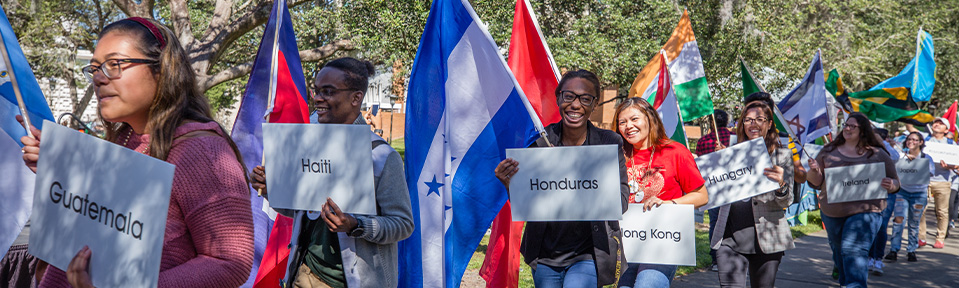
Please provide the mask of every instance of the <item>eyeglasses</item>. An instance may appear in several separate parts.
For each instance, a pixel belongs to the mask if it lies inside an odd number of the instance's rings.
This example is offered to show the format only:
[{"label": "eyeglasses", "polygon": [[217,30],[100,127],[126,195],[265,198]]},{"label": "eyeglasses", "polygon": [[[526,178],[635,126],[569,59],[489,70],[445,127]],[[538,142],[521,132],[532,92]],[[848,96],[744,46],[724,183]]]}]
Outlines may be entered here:
[{"label": "eyeglasses", "polygon": [[111,80],[120,78],[123,70],[120,63],[149,64],[158,63],[158,60],[129,58],[127,59],[111,59],[104,61],[101,65],[90,64],[81,68],[81,70],[88,80],[92,83],[94,77],[97,72],[102,72],[104,76]]},{"label": "eyeglasses", "polygon": [[330,86],[326,86],[322,87],[309,89],[311,98],[319,97],[325,99],[329,99],[331,96],[343,91],[356,91],[356,89],[348,88],[337,88]]},{"label": "eyeglasses", "polygon": [[852,129],[856,129],[860,127],[860,125],[854,124],[844,123],[843,127],[845,128]]},{"label": "eyeglasses", "polygon": [[567,90],[564,90],[560,92],[561,99],[566,103],[572,103],[578,98],[581,104],[585,106],[591,106],[597,97],[589,94],[577,94]]},{"label": "eyeglasses", "polygon": [[760,125],[765,123],[768,119],[760,117],[761,118],[754,118],[756,119],[750,118],[745,118],[743,119],[743,123],[747,125],[752,125],[753,123],[760,124]]},{"label": "eyeglasses", "polygon": [[907,137],[906,142],[912,141],[916,142],[920,142],[921,140],[922,139],[908,138]]}]

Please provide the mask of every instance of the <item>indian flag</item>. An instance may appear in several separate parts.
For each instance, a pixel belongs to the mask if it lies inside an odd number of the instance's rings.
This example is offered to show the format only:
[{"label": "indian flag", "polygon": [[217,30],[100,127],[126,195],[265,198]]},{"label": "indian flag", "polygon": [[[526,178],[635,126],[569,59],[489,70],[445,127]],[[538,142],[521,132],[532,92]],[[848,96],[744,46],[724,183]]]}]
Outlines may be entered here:
[{"label": "indian flag", "polygon": [[669,138],[682,144],[688,147],[686,135],[685,134],[674,87],[670,76],[670,72],[665,63],[665,53],[661,52],[658,56],[653,59],[650,63],[658,62],[659,68],[651,79],[652,91],[647,95],[642,95],[657,111]]},{"label": "indian flag", "polygon": [[[714,108],[709,92],[701,55],[691,26],[691,22],[687,11],[684,11],[682,17],[667,42],[662,49],[665,57],[656,57],[645,66],[634,81],[629,92],[629,97],[637,97],[648,98],[656,92],[662,62],[666,63],[674,85],[674,89],[682,119],[690,120],[711,114]],[[666,131],[672,130],[668,125]]]}]

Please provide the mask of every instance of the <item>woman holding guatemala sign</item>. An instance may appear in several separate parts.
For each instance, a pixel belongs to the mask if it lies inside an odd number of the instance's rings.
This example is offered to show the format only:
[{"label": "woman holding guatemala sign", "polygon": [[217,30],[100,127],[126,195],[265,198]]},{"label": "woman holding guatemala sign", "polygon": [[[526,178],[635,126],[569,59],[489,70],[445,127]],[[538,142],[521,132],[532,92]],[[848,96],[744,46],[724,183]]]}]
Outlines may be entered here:
[{"label": "woman holding guatemala sign", "polygon": [[[99,116],[106,129],[106,140],[176,165],[163,243],[158,287],[238,287],[248,279],[253,259],[253,225],[246,171],[235,144],[212,117],[206,97],[196,87],[196,75],[184,50],[173,32],[155,21],[142,18],[129,18],[109,24],[102,31],[90,63],[81,70],[92,81],[99,101]],[[65,272],[51,266],[44,275],[38,287],[92,287],[88,266],[92,251],[86,247],[78,252]],[[32,133],[38,138],[23,137],[25,163],[35,171],[40,154],[39,130],[34,129]]]},{"label": "woman holding guatemala sign", "polygon": [[833,259],[838,269],[840,285],[848,287],[867,287],[867,260],[869,250],[881,224],[881,212],[887,204],[885,199],[862,200],[837,203],[829,203],[827,195],[839,191],[829,191],[824,174],[824,169],[875,163],[885,163],[885,177],[881,181],[881,187],[889,193],[894,193],[900,189],[894,162],[885,152],[881,152],[883,145],[879,143],[868,120],[863,114],[856,112],[850,114],[843,126],[842,131],[834,141],[824,146],[816,158],[808,160],[810,169],[807,175],[807,181],[812,188],[820,190],[819,199],[822,218],[833,255]]},{"label": "woman holding guatemala sign", "polygon": [[[522,238],[521,251],[527,264],[531,267],[535,287],[598,287],[614,284],[621,274],[625,261],[622,243],[622,234],[618,221],[556,221],[552,222],[528,222]],[[622,147],[621,138],[611,131],[595,127],[588,119],[591,113],[599,102],[600,84],[595,74],[584,69],[564,74],[556,89],[556,98],[562,119],[559,123],[553,123],[545,128],[549,142],[556,146],[573,146],[615,144]],[[515,159],[508,158],[499,163],[493,173],[508,189],[511,177],[518,171],[518,163]],[[622,198],[622,212],[626,211],[628,190],[625,179],[625,159],[619,155],[620,177],[620,190]],[[540,139],[530,147],[546,147],[545,139]]]},{"label": "woman holding guatemala sign", "polygon": [[[647,101],[640,98],[628,98],[617,107],[614,117],[617,122],[615,129],[627,143],[624,147],[630,191],[629,203],[642,203],[645,211],[664,204],[690,204],[698,207],[707,204],[708,198],[704,180],[689,150],[684,146],[668,138],[658,113]],[[620,287],[668,287],[677,269],[677,265],[639,264],[629,264],[625,275],[620,281]]]},{"label": "woman holding guatemala sign", "polygon": [[719,282],[722,287],[745,287],[747,273],[752,287],[774,287],[776,274],[785,250],[795,248],[784,210],[792,203],[793,173],[793,163],[790,149],[779,146],[778,133],[773,123],[773,111],[764,101],[754,101],[747,104],[738,121],[736,130],[737,138],[750,140],[764,138],[767,150],[774,166],[765,169],[764,175],[771,180],[778,182],[781,188],[720,207],[717,224],[711,241],[711,247],[717,250]]}]

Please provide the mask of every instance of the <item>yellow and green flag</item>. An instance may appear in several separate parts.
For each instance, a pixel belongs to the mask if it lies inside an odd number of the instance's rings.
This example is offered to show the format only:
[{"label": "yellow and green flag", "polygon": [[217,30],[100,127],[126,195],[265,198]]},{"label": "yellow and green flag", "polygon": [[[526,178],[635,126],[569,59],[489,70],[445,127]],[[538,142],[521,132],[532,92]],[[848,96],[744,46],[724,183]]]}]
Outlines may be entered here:
[{"label": "yellow and green flag", "polygon": [[911,97],[909,88],[905,87],[883,88],[858,92],[850,92],[845,89],[837,69],[833,69],[829,74],[826,81],[826,88],[842,105],[847,112],[860,112],[873,121],[881,123],[896,121],[922,126],[936,119],[930,113],[919,108],[917,104]]}]

